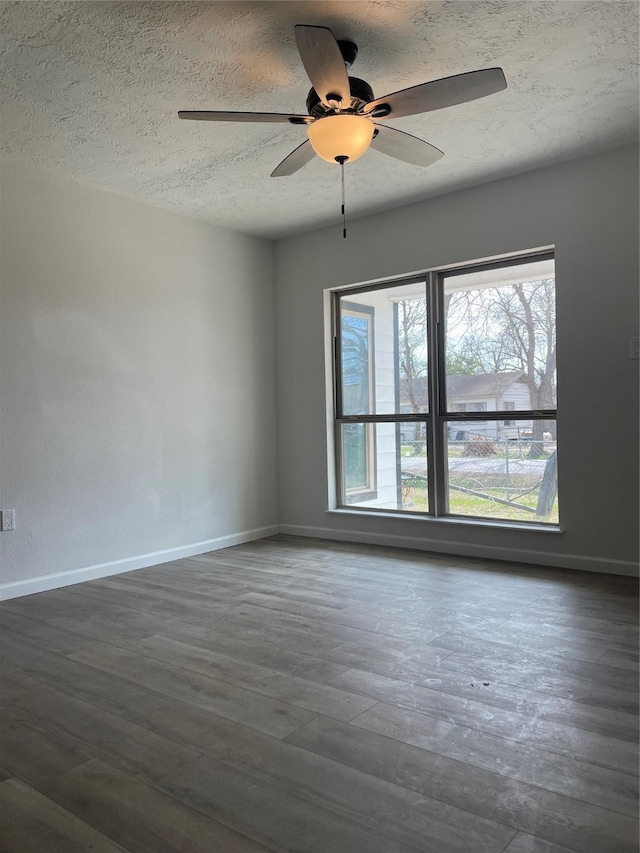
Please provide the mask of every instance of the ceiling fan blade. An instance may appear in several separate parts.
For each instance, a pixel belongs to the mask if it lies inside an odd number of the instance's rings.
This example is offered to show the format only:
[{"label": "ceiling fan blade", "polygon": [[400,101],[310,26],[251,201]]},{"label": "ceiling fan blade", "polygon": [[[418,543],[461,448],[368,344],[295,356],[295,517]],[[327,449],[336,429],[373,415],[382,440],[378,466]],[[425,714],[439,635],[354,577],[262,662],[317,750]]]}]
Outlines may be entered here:
[{"label": "ceiling fan blade", "polygon": [[326,107],[350,107],[351,100],[349,80],[340,48],[331,30],[325,27],[302,25],[295,25],[295,39],[303,65],[319,98]]},{"label": "ceiling fan blade", "polygon": [[307,139],[284,159],[271,174],[271,177],[279,177],[288,176],[296,172],[309,162],[315,155],[315,153],[308,139]]},{"label": "ceiling fan blade", "polygon": [[372,148],[394,158],[419,166],[425,167],[431,165],[443,156],[443,152],[421,139],[392,127],[376,124],[376,132],[371,144]]},{"label": "ceiling fan blade", "polygon": [[177,116],[181,119],[204,121],[252,122],[274,123],[308,124],[313,121],[313,117],[306,115],[295,115],[275,113],[247,112],[223,111],[179,111]]},{"label": "ceiling fan blade", "polygon": [[491,68],[442,78],[396,92],[377,99],[367,104],[363,112],[378,119],[401,117],[435,110],[471,101],[504,90],[507,85],[502,68]]}]

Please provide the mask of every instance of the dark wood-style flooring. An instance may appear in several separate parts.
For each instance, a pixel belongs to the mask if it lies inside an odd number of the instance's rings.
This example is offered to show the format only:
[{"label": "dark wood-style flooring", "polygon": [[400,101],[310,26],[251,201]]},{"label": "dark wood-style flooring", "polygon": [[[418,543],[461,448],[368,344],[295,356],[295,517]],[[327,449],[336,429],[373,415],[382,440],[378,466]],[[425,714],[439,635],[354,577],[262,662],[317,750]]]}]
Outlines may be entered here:
[{"label": "dark wood-style flooring", "polygon": [[118,576],[5,602],[0,607],[1,664],[0,849],[4,853],[214,853],[416,853],[637,853],[637,805],[638,677],[637,584],[629,579],[280,536]]}]

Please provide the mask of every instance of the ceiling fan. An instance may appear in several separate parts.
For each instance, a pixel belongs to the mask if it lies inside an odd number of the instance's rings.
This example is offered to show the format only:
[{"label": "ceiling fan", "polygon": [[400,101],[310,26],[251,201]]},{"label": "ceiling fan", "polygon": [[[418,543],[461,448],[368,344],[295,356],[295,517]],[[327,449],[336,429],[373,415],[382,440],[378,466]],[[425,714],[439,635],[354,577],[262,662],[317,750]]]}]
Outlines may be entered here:
[{"label": "ceiling fan", "polygon": [[306,102],[308,115],[274,113],[213,111],[179,111],[178,118],[194,120],[287,123],[306,127],[308,138],[284,159],[272,173],[272,177],[288,176],[300,169],[317,154],[329,162],[343,163],[355,161],[370,147],[392,157],[418,166],[428,166],[443,156],[443,151],[414,136],[379,122],[430,111],[477,99],[504,90],[507,85],[503,71],[498,67],[464,73],[431,81],[377,98],[366,80],[348,76],[347,71],[355,61],[358,51],[357,45],[350,41],[336,40],[330,28],[307,25],[295,25],[295,39],[303,65],[312,83]]}]

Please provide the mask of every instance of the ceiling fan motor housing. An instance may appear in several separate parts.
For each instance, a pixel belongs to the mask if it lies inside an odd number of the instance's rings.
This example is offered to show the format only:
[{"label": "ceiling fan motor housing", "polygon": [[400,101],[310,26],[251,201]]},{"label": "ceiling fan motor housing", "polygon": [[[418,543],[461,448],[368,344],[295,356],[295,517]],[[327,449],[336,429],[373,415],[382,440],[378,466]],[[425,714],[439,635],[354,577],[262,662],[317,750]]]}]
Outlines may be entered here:
[{"label": "ceiling fan motor housing", "polygon": [[[344,110],[348,109],[358,112],[367,104],[374,100],[374,95],[371,86],[365,81],[359,78],[349,77],[349,83],[351,100],[349,105],[343,105],[341,109]],[[308,113],[315,118],[320,118],[331,112],[328,108],[324,106],[315,89],[311,87],[306,100],[306,105]]]},{"label": "ceiling fan motor housing", "polygon": [[346,67],[349,68],[354,64],[358,54],[358,47],[354,42],[347,40],[336,40]]}]

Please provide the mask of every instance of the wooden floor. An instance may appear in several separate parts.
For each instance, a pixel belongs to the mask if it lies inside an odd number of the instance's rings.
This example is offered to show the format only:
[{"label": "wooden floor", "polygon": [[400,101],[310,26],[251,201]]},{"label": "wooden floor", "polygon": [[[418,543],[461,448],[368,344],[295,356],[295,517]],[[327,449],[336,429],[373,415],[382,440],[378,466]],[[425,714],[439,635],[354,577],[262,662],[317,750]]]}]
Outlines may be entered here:
[{"label": "wooden floor", "polygon": [[282,536],[101,580],[5,602],[0,607],[1,663],[0,850],[6,853],[114,853],[265,853],[412,853],[636,853],[638,705],[637,586],[631,579],[519,566]]}]

